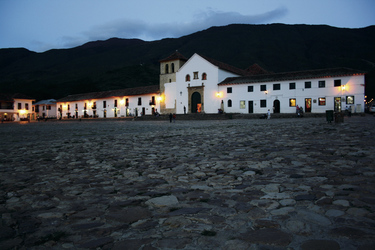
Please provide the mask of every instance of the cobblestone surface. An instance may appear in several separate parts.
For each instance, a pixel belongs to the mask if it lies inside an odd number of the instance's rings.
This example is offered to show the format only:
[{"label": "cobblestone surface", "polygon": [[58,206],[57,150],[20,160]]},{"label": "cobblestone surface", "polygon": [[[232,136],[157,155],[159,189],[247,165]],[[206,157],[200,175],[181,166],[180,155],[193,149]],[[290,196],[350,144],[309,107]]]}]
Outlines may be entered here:
[{"label": "cobblestone surface", "polygon": [[375,249],[375,117],[368,116],[346,118],[344,124],[326,123],[324,118],[253,120],[195,121],[123,121],[44,122],[25,124],[0,124],[1,139],[0,144],[0,249],[81,249],[89,248],[112,249],[323,249]]}]

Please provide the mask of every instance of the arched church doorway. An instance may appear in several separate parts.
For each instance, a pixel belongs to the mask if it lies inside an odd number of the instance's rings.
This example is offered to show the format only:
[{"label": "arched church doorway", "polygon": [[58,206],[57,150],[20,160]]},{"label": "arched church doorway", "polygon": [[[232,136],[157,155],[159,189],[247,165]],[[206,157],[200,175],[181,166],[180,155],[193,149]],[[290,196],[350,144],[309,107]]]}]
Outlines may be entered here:
[{"label": "arched church doorway", "polygon": [[280,113],[280,101],[276,99],[276,101],[275,99],[273,105],[274,111],[272,112],[276,113]]},{"label": "arched church doorway", "polygon": [[197,92],[194,92],[191,97],[191,112],[194,113],[200,113],[202,108],[201,105],[201,94]]}]

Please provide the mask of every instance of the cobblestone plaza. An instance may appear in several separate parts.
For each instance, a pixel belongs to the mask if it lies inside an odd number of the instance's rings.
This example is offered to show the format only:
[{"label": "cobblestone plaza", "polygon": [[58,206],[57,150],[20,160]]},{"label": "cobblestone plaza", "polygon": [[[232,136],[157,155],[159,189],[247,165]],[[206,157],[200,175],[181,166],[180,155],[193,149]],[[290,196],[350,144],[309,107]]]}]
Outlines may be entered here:
[{"label": "cobblestone plaza", "polygon": [[363,116],[345,117],[344,123],[327,123],[325,118],[259,119],[244,119],[200,121],[178,120],[174,123],[164,120],[143,121],[117,120],[95,121],[54,121],[19,124],[0,124],[0,208],[1,214],[0,249],[80,249],[90,248],[115,249],[375,249],[375,135],[374,130],[375,116]]}]

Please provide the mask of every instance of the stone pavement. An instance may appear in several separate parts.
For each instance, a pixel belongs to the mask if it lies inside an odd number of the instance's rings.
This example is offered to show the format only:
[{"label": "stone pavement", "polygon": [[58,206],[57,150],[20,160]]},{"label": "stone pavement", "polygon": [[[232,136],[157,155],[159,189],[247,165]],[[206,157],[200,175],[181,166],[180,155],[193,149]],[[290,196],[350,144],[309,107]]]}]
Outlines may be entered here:
[{"label": "stone pavement", "polygon": [[188,121],[115,121],[97,122],[93,121],[47,122],[24,124],[0,124],[1,139],[0,144],[0,249],[215,249],[375,249],[375,117],[368,116],[346,118],[344,124],[326,123],[324,118],[252,120]]}]

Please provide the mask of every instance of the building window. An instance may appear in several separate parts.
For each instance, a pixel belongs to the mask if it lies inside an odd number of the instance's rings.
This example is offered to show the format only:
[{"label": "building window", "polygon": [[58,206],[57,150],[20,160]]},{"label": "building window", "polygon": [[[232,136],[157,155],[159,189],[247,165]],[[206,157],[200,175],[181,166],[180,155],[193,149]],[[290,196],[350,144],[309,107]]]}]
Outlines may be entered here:
[{"label": "building window", "polygon": [[208,74],[204,73],[202,75],[202,80],[207,80],[207,75]]},{"label": "building window", "polygon": [[142,98],[140,96],[138,99],[138,104],[139,106],[142,105]]},{"label": "building window", "polygon": [[307,81],[306,83],[305,81],[305,88],[311,88],[311,81]]},{"label": "building window", "polygon": [[172,63],[171,66],[172,73],[174,73],[175,69],[174,68],[174,63]]},{"label": "building window", "polygon": [[43,105],[42,108],[43,112],[44,111],[46,107]]},{"label": "building window", "polygon": [[260,85],[260,91],[266,91],[266,85]]},{"label": "building window", "polygon": [[190,81],[190,75],[188,73],[185,78],[186,83],[187,82]]},{"label": "building window", "polygon": [[273,84],[273,90],[280,90],[281,88],[281,87],[280,83],[276,84]]},{"label": "building window", "polygon": [[232,87],[227,87],[227,93],[232,93]]},{"label": "building window", "polygon": [[326,104],[326,98],[325,97],[321,97],[317,100],[319,100],[319,106],[325,106]]},{"label": "building window", "polygon": [[27,102],[25,105],[25,110],[29,110],[29,104]]},{"label": "building window", "polygon": [[67,110],[70,110],[70,104],[67,105]]},{"label": "building window", "polygon": [[194,79],[199,79],[198,76],[198,72],[194,72]]},{"label": "building window", "polygon": [[248,86],[248,92],[253,92],[253,86]]},{"label": "building window", "polygon": [[227,103],[228,108],[229,107],[232,107],[232,100],[229,99]]},{"label": "building window", "polygon": [[296,83],[294,82],[290,83],[289,84],[289,89],[296,89]]},{"label": "building window", "polygon": [[266,108],[267,107],[267,103],[266,100],[260,100],[260,107],[262,108]]},{"label": "building window", "polygon": [[354,104],[354,96],[346,96],[346,104]]},{"label": "building window", "polygon": [[129,105],[129,99],[127,97],[125,100],[125,106],[128,107]]},{"label": "building window", "polygon": [[321,88],[325,88],[325,81],[319,81],[318,83],[318,87]]},{"label": "building window", "polygon": [[78,104],[76,102],[75,106],[75,110],[78,111]]},{"label": "building window", "polygon": [[338,80],[334,80],[334,87],[340,87],[341,85],[341,79],[336,79]]},{"label": "building window", "polygon": [[240,109],[245,109],[246,107],[245,102],[246,101],[242,100],[240,102]]},{"label": "building window", "polygon": [[168,74],[169,72],[169,65],[167,63],[165,66],[165,73]]},{"label": "building window", "polygon": [[22,104],[20,103],[18,103],[18,110],[22,109]]},{"label": "building window", "polygon": [[296,105],[296,99],[294,98],[290,99],[289,100],[289,106],[291,107],[295,107]]},{"label": "building window", "polygon": [[88,109],[87,108],[87,103],[84,103],[84,110]]},{"label": "building window", "polygon": [[114,100],[114,107],[117,107],[117,100]]},{"label": "building window", "polygon": [[103,101],[103,108],[106,108],[106,101]]},{"label": "building window", "polygon": [[45,108],[48,110],[51,110],[51,105],[49,105]]}]

